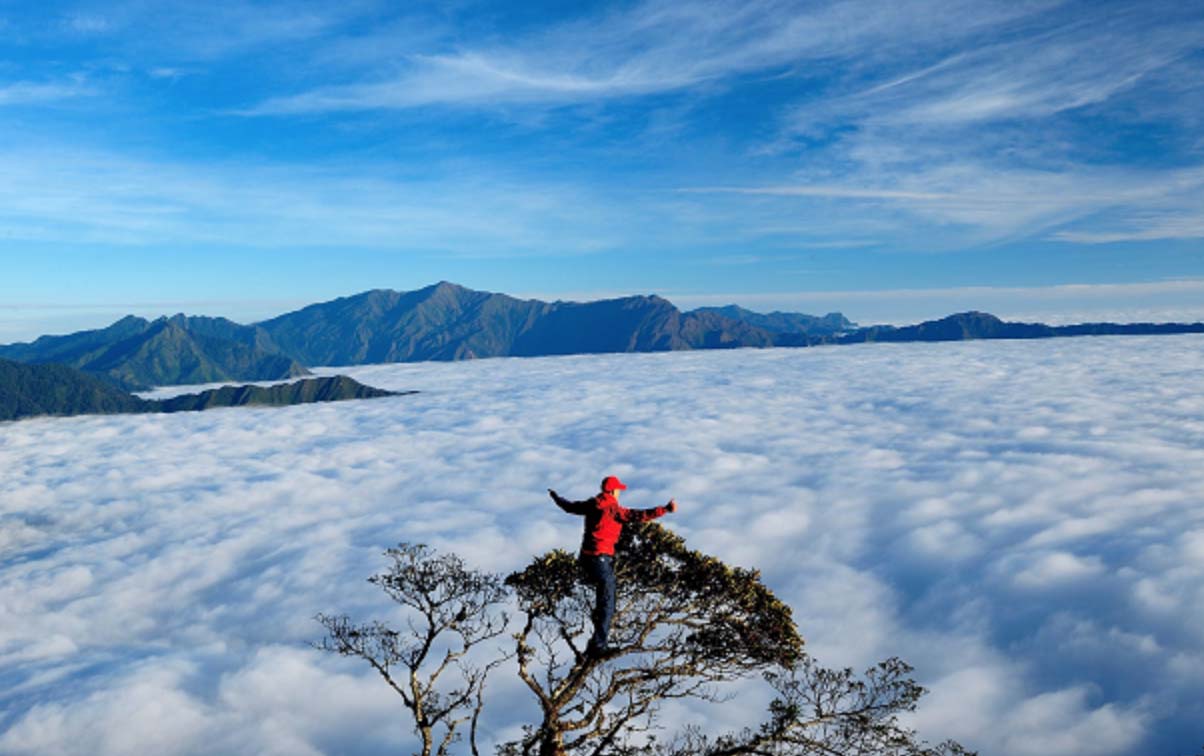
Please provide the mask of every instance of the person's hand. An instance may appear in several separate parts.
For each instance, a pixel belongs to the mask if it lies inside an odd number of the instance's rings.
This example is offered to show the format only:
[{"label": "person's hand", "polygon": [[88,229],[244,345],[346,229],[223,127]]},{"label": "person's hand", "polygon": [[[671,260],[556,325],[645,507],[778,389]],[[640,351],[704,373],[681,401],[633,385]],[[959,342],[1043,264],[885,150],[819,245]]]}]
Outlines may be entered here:
[{"label": "person's hand", "polygon": [[673,513],[677,511],[678,506],[675,499],[671,499],[668,503],[666,508],[668,512]]}]

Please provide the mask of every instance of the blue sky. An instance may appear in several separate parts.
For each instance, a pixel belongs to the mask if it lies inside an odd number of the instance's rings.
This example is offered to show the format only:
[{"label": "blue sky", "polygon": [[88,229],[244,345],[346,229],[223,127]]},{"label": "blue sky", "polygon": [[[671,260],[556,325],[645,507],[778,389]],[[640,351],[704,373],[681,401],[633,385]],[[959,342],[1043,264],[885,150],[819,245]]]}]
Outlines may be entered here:
[{"label": "blue sky", "polygon": [[641,2],[606,4],[486,3],[171,3],[0,3],[0,342],[106,323],[122,314],[205,313],[250,320],[369,288],[413,289],[442,279],[523,296],[579,299],[655,291],[684,306],[736,302],[759,310],[843,311],[859,322],[913,320],[974,308],[1045,320],[1202,318],[1204,309],[1204,8],[1195,3],[914,0],[903,2]]}]

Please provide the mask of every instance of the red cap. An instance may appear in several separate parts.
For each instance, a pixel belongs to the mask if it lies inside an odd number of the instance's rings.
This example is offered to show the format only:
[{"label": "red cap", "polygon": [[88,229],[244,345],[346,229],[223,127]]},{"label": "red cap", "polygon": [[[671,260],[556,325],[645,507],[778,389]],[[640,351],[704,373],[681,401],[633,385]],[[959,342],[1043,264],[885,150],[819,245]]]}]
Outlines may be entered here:
[{"label": "red cap", "polygon": [[626,490],[627,486],[620,481],[616,476],[609,476],[604,478],[601,484],[602,491],[607,492],[615,490]]}]

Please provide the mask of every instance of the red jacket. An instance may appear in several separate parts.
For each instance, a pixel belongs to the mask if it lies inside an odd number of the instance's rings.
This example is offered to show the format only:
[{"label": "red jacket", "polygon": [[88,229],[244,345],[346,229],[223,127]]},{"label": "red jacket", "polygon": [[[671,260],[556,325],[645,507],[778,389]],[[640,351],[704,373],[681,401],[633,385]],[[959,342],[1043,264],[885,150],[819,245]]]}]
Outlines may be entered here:
[{"label": "red jacket", "polygon": [[621,506],[611,493],[600,493],[590,499],[575,502],[556,496],[554,500],[566,512],[585,516],[584,531],[581,553],[585,555],[612,555],[624,523],[648,521],[662,516],[669,511],[664,506],[647,509],[628,509]]}]

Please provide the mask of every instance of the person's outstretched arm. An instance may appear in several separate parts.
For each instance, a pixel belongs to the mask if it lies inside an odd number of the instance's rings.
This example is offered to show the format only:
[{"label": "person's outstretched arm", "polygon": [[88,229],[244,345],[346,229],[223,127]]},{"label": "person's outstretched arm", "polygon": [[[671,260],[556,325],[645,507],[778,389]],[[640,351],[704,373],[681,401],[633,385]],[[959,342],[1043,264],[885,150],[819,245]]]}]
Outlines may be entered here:
[{"label": "person's outstretched arm", "polygon": [[594,504],[593,499],[589,499],[581,501],[571,501],[562,497],[555,491],[549,488],[548,493],[555,503],[563,510],[569,513],[579,515],[585,515]]},{"label": "person's outstretched arm", "polygon": [[677,510],[677,502],[672,498],[666,505],[648,509],[627,509],[621,506],[616,506],[616,519],[622,522],[643,522],[655,519]]}]

